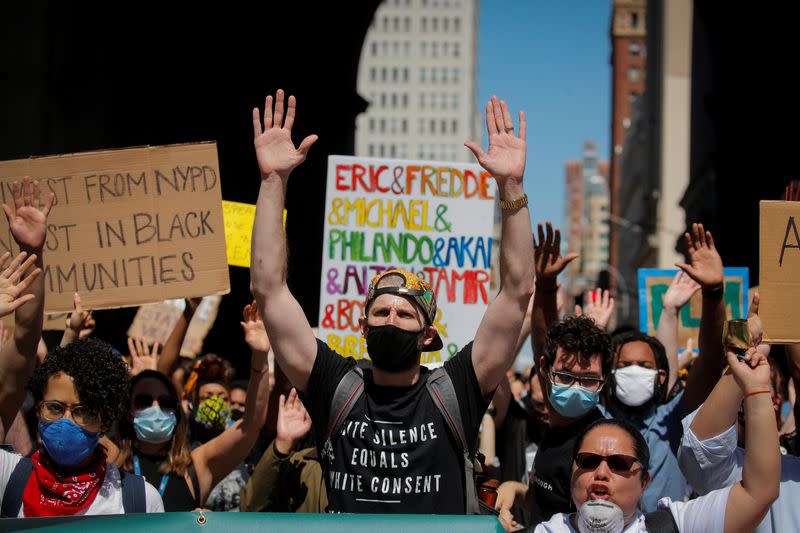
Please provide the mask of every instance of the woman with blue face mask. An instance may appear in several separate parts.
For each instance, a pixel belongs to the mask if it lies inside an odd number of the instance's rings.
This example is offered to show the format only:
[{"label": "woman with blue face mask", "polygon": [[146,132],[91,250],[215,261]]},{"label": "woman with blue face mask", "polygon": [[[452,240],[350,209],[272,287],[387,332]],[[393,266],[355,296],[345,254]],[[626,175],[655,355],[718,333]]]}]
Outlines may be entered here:
[{"label": "woman with blue face mask", "polygon": [[[44,363],[35,369],[28,385],[35,401],[41,445],[30,459],[32,466],[21,496],[21,507],[12,516],[36,517],[92,514],[119,514],[124,512],[121,474],[113,463],[107,461],[106,450],[99,440],[127,407],[129,380],[126,365],[122,359],[113,353],[111,346],[99,340],[90,338],[57,348],[45,358]],[[24,459],[20,456],[2,451],[0,455],[0,476],[10,480],[11,473]],[[153,486],[145,484],[144,494],[147,512],[163,512],[161,497]]]}]

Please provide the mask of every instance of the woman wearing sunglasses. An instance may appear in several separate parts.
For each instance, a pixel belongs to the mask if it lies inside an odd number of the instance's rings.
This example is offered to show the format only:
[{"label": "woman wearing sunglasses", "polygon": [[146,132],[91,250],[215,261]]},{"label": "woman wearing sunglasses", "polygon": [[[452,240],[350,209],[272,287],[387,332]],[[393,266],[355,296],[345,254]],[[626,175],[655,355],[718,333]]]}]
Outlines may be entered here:
[{"label": "woman wearing sunglasses", "polygon": [[[160,491],[166,511],[190,511],[204,505],[211,490],[243,461],[253,446],[265,421],[269,390],[267,372],[267,353],[253,350],[251,357],[251,370],[248,390],[254,392],[248,395],[243,418],[214,438],[191,450],[187,426],[176,389],[170,379],[160,372],[148,370],[138,373],[131,381],[131,404],[129,413],[119,424],[119,455],[116,462],[121,469],[142,475]],[[247,332],[253,321],[246,315],[242,324]]]},{"label": "woman wearing sunglasses", "polygon": [[652,530],[655,522],[671,524],[670,530],[684,532],[714,532],[727,533],[753,531],[777,496],[780,473],[780,456],[777,431],[770,394],[770,372],[766,357],[759,354],[748,355],[747,361],[739,361],[734,354],[728,352],[728,365],[745,398],[745,414],[748,424],[742,481],[684,503],[664,498],[659,503],[660,510],[644,515],[639,511],[641,498],[651,478],[648,471],[649,449],[639,430],[627,421],[612,419],[595,421],[579,434],[572,456],[571,497],[577,512],[556,514],[548,521],[537,525],[535,532],[562,532],[591,531],[636,533]]}]

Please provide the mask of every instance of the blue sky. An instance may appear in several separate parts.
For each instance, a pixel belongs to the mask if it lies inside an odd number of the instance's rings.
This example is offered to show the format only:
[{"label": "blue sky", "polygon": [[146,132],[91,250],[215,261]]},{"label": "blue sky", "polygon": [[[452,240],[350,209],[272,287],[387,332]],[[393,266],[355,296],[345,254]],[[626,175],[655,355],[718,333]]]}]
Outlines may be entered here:
[{"label": "blue sky", "polygon": [[[529,197],[532,223],[549,220],[565,230],[564,166],[567,159],[580,159],[583,142],[590,139],[597,143],[601,159],[608,159],[610,139],[610,49],[609,28],[612,5],[610,0],[482,0],[480,4],[479,25],[478,108],[482,110],[492,94],[506,100],[516,121],[516,112],[521,109],[526,112],[528,153],[524,188]],[[531,343],[526,342],[517,361],[517,369],[532,363]]]},{"label": "blue sky", "polygon": [[528,147],[525,188],[530,200],[532,222],[550,220],[560,226],[564,226],[564,163],[569,159],[580,159],[583,141],[590,139],[596,142],[602,159],[608,159],[610,132],[610,51],[609,28],[612,5],[610,0],[481,0],[479,13],[478,108],[482,110],[492,93],[507,101],[516,123],[516,112],[521,109],[526,112],[528,122],[527,135]]}]

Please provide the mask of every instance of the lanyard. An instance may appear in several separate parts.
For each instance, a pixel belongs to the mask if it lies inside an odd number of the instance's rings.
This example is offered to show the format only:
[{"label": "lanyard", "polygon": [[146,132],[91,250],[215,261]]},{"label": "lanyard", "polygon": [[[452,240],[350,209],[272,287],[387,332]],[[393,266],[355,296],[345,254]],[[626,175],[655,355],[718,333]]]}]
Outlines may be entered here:
[{"label": "lanyard", "polygon": [[[159,494],[163,497],[169,478],[169,474],[163,474],[158,488]],[[134,474],[141,476],[140,462],[138,456],[134,454],[133,459]]]}]

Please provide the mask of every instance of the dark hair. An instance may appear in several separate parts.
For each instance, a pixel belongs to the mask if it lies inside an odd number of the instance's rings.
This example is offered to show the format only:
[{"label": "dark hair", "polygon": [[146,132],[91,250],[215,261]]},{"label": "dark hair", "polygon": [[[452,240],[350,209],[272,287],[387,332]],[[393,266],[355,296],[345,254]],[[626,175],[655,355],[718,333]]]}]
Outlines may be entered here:
[{"label": "dark hair", "polygon": [[42,364],[36,367],[29,381],[28,386],[37,404],[42,401],[48,385],[49,378],[61,372],[71,377],[77,391],[81,404],[100,415],[102,430],[106,431],[119,419],[128,408],[129,400],[129,375],[125,362],[118,356],[113,353],[111,345],[97,338],[90,337],[78,340],[63,347],[57,347],[47,355]]},{"label": "dark hair", "polygon": [[[662,370],[669,376],[669,363],[664,346],[657,338],[650,336],[638,331],[631,331],[612,337],[614,358],[615,366],[622,348],[626,344],[634,342],[643,342],[647,344],[653,353],[657,370]],[[663,383],[657,382],[654,398],[657,404],[665,403],[668,391],[668,380]],[[608,394],[613,394],[614,386],[612,374],[611,379],[610,387],[607,388]]]},{"label": "dark hair", "polygon": [[600,354],[602,371],[604,377],[608,376],[611,370],[612,358],[611,340],[608,334],[602,331],[591,318],[583,316],[579,317],[569,317],[553,326],[547,333],[544,357],[551,368],[556,360],[557,349],[560,347],[566,351],[586,358],[590,358],[595,354]]},{"label": "dark hair", "polygon": [[[178,405],[174,412],[176,417],[176,425],[172,436],[167,459],[161,464],[160,471],[165,474],[175,474],[179,476],[184,476],[191,464],[191,459],[187,429],[179,396],[172,381],[158,371],[152,370],[144,370],[131,379],[131,391],[135,390],[135,386],[144,379],[155,379],[163,383],[172,397],[176,399]],[[115,463],[121,470],[133,472],[133,443],[137,439],[130,415],[121,418],[118,425],[119,436],[117,442],[120,451]],[[130,412],[131,406],[127,405],[125,410]]]},{"label": "dark hair", "polygon": [[641,479],[645,479],[648,473],[650,455],[648,446],[645,439],[639,430],[633,424],[626,420],[622,419],[599,419],[586,426],[578,433],[572,453],[572,461],[574,462],[588,433],[597,428],[604,426],[611,426],[619,428],[628,434],[633,441],[634,455],[641,464],[643,469],[640,472]]}]

